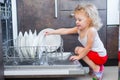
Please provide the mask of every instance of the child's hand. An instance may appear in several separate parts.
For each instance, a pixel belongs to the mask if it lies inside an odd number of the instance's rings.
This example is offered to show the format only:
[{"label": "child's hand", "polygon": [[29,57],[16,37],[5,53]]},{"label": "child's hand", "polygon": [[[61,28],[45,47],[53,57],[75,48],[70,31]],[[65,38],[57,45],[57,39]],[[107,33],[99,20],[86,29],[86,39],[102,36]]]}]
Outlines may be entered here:
[{"label": "child's hand", "polygon": [[45,35],[50,35],[52,33],[49,31],[45,31]]},{"label": "child's hand", "polygon": [[71,61],[79,60],[80,59],[79,56],[78,56],[74,55],[76,56],[72,56],[68,59]]}]

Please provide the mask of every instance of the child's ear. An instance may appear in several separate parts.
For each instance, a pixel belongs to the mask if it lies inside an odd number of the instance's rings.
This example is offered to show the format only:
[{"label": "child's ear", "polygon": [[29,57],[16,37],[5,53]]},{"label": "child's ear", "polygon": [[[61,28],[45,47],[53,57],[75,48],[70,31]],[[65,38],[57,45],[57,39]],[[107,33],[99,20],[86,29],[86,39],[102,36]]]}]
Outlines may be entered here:
[{"label": "child's ear", "polygon": [[89,16],[88,20],[89,19],[90,26],[93,26],[93,22],[91,18]]}]

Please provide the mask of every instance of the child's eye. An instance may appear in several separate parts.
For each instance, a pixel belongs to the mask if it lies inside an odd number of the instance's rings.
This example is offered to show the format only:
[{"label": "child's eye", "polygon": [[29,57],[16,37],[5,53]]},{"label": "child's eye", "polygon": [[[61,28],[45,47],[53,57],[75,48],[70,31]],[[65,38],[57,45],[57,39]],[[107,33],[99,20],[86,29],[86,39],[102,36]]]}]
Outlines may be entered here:
[{"label": "child's eye", "polygon": [[79,21],[81,21],[81,19],[76,19]]},{"label": "child's eye", "polygon": [[80,18],[74,20],[78,21],[81,21],[83,19],[78,19]]},{"label": "child's eye", "polygon": [[78,19],[78,21],[81,21],[81,19]]}]

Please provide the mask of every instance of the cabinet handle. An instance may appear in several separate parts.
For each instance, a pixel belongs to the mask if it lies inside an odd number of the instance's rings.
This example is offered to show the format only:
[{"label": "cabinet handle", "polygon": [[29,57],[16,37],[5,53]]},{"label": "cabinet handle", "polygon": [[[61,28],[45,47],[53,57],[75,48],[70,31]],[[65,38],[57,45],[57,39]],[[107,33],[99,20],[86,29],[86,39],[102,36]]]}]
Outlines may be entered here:
[{"label": "cabinet handle", "polygon": [[74,17],[74,13],[72,13],[71,12],[70,17]]},{"label": "cabinet handle", "polygon": [[58,16],[58,0],[55,0],[55,18],[59,17]]}]

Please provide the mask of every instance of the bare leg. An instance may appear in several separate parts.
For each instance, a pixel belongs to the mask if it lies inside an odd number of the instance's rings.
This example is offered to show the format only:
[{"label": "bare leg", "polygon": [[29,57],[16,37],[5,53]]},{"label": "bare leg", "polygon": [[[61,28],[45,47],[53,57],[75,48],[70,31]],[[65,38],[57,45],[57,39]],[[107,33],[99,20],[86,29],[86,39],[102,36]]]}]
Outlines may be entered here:
[{"label": "bare leg", "polygon": [[79,55],[78,51],[79,52],[81,52],[83,49],[83,47],[78,46],[76,47],[74,53],[75,51],[75,54]]},{"label": "bare leg", "polygon": [[86,56],[82,59],[94,70],[92,71],[98,72],[100,68],[100,66],[95,64],[92,60],[88,59],[90,58]]},{"label": "bare leg", "polygon": [[[98,72],[100,68],[100,66],[95,64],[91,59],[90,60],[88,56],[86,56],[82,58],[93,70],[93,71]],[[75,49],[75,53],[79,55],[78,52],[79,51],[80,52],[85,48],[81,47],[76,47]]]}]

